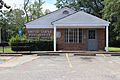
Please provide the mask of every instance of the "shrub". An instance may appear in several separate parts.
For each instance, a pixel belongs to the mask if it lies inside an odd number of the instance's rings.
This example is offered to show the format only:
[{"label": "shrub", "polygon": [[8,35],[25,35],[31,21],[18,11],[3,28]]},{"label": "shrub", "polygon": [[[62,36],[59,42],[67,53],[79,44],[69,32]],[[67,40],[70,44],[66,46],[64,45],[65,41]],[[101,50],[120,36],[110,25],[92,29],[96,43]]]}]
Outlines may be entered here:
[{"label": "shrub", "polygon": [[34,41],[30,42],[20,42],[12,43],[12,45],[11,46],[13,51],[53,51],[53,41]]},{"label": "shrub", "polygon": [[9,46],[10,45],[6,42],[2,43],[4,42],[0,43],[0,46],[5,47],[5,46]]},{"label": "shrub", "polygon": [[120,41],[110,41],[109,44],[110,47],[120,47]]},{"label": "shrub", "polygon": [[17,36],[12,36],[9,40],[9,45],[13,44],[14,43],[21,42],[25,42],[26,40],[26,36],[24,35],[23,34],[20,38],[19,35],[15,35]]}]

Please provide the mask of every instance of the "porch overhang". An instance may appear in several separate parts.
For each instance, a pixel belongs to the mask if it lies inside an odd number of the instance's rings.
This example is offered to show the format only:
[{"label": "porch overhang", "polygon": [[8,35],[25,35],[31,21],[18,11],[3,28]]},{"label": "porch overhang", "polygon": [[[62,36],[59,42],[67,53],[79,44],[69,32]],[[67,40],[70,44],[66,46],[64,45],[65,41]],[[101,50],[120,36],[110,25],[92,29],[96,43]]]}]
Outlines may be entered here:
[{"label": "porch overhang", "polygon": [[54,36],[55,34],[54,39],[54,51],[56,51],[56,47],[55,49],[56,45],[56,28],[105,28],[106,30],[106,52],[108,52],[108,35],[109,37],[108,32],[108,27],[110,23],[111,22],[106,21],[95,16],[89,14],[82,11],[78,11],[80,12],[77,12],[73,14],[66,17],[60,19],[53,22],[52,23],[54,26]]}]

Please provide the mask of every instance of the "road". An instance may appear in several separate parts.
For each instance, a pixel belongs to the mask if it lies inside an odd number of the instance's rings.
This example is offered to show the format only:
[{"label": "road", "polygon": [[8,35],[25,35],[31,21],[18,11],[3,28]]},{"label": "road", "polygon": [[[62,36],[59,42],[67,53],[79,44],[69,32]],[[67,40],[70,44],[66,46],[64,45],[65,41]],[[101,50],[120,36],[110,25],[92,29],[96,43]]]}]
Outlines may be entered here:
[{"label": "road", "polygon": [[113,57],[106,57],[105,55],[93,56],[75,56],[67,54],[62,54],[64,55],[56,56],[41,56],[35,60],[28,62],[18,66],[6,69],[2,69],[0,72],[0,80],[120,80],[120,58],[119,56]]}]

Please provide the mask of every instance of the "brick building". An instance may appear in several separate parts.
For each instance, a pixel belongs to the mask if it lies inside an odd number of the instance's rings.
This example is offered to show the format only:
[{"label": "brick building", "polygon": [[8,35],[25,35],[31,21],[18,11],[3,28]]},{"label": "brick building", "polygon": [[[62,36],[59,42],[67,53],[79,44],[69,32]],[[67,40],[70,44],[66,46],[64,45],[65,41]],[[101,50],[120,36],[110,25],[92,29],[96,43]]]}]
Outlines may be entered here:
[{"label": "brick building", "polygon": [[77,12],[72,9],[65,7],[66,8],[59,9],[44,16],[32,21],[25,24],[26,26],[27,35],[28,39],[32,39],[33,40],[37,39],[46,40],[54,40],[54,51],[59,50],[104,50],[105,46],[106,47],[106,51],[108,51],[108,30],[109,22],[92,15],[82,11],[79,11]]}]

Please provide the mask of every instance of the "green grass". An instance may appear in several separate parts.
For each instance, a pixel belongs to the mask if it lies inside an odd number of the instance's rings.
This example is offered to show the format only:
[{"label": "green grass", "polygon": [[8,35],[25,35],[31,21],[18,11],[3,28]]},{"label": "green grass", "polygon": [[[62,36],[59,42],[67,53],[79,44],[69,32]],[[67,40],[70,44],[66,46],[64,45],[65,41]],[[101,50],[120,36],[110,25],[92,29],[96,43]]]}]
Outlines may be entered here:
[{"label": "green grass", "polygon": [[[120,48],[116,47],[109,47],[109,52],[120,52]],[[13,52],[10,47],[6,47],[5,49],[4,47],[4,51],[7,52]],[[0,52],[2,52],[3,50],[2,46],[1,48],[0,46]]]},{"label": "green grass", "polygon": [[[5,49],[4,47],[4,52],[13,52],[10,47],[6,47]],[[0,52],[3,52],[3,48],[1,46],[0,48]]]},{"label": "green grass", "polygon": [[109,47],[108,51],[109,50],[111,52],[120,52],[120,48],[116,47]]}]

